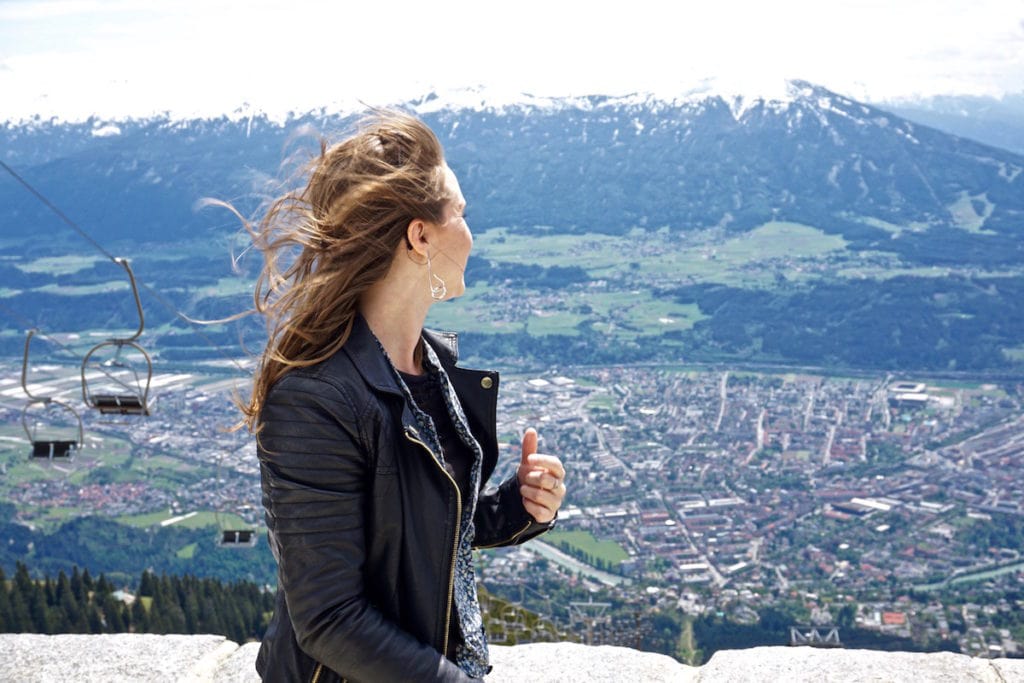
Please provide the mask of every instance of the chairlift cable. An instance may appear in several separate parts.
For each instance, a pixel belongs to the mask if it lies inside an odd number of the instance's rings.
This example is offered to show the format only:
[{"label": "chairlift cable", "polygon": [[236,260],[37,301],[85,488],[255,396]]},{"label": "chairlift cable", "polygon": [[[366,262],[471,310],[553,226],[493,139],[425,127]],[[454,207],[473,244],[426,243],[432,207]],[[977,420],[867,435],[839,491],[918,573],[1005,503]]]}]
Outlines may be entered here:
[{"label": "chairlift cable", "polygon": [[[65,223],[96,248],[101,253],[114,263],[120,265],[117,258],[108,251],[72,220],[44,195],[36,189],[1,159],[0,165],[5,170]],[[160,294],[143,282],[137,283],[175,316],[190,325],[197,334],[202,338],[226,360],[236,367],[242,374],[250,374],[236,359],[230,357],[207,335],[203,331],[194,320],[176,308]]]},{"label": "chairlift cable", "polygon": [[19,175],[8,165],[4,161],[0,160],[0,165],[32,194],[67,224],[95,247],[99,251],[112,261],[116,261],[115,257],[107,251],[97,242],[68,217],[54,204]]},{"label": "chairlift cable", "polygon": [[[2,303],[0,303],[0,308],[4,311],[11,317],[17,320],[27,329],[36,329],[35,335],[56,346],[61,350],[75,359],[77,364],[81,365],[84,358],[74,350],[51,336],[38,330],[38,326],[32,323],[23,316]],[[97,365],[92,368],[104,374],[108,379],[129,391],[135,390],[119,378],[111,374],[100,365]]]}]

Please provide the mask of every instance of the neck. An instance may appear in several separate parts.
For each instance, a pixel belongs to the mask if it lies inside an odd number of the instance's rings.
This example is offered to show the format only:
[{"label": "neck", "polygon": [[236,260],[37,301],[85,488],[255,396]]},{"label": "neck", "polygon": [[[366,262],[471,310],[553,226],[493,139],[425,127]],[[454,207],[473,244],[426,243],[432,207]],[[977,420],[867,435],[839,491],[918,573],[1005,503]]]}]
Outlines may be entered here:
[{"label": "neck", "polygon": [[380,342],[398,370],[411,374],[422,374],[421,358],[418,352],[422,330],[430,305],[430,300],[424,301],[423,290],[427,285],[418,278],[397,278],[388,276],[369,289],[360,300],[360,310],[370,329]]}]

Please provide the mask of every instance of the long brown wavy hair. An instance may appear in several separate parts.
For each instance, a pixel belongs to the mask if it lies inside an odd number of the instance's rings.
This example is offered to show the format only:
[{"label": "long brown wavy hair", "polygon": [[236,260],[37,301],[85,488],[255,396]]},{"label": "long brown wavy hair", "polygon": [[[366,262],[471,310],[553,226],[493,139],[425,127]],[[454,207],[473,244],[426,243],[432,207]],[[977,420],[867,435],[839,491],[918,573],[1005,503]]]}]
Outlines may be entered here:
[{"label": "long brown wavy hair", "polygon": [[408,225],[415,218],[440,223],[451,196],[446,192],[443,150],[435,134],[422,121],[398,111],[379,110],[360,121],[355,133],[333,146],[321,139],[320,152],[305,167],[306,184],[273,200],[256,226],[245,220],[245,226],[265,260],[254,291],[254,309],[266,318],[268,340],[255,374],[250,398],[239,402],[245,426],[258,433],[260,412],[271,386],[293,368],[313,365],[335,354],[348,339],[362,294],[387,274],[397,247],[405,238]]}]

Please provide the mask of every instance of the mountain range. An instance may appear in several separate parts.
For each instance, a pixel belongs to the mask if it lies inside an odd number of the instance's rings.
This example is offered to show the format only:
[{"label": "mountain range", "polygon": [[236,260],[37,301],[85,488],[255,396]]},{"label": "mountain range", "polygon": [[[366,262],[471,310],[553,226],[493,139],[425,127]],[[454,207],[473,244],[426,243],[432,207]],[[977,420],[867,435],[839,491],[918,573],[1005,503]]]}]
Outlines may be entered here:
[{"label": "mountain range", "polygon": [[1014,95],[1008,94],[1000,98],[973,96],[958,96],[950,95],[891,102],[879,105],[902,117],[996,147],[1003,148],[1024,155],[1024,93]]},{"label": "mountain range", "polygon": [[[743,286],[709,275],[693,279],[681,264],[675,281],[662,277],[652,295],[699,306],[702,319],[674,339],[699,356],[906,368],[1007,369],[1021,362],[1024,316],[1016,311],[1024,254],[1024,155],[912,121],[906,116],[795,80],[783,96],[770,98],[700,95],[668,101],[649,97],[593,97],[535,100],[497,106],[452,106],[433,95],[407,104],[438,132],[469,203],[470,224],[478,234],[501,229],[521,240],[526,255],[532,239],[553,235],[616,238],[640,231],[672,236],[681,246],[692,241],[727,243],[774,224],[795,224],[841,240],[842,252],[814,255],[820,264],[839,257],[848,265],[882,264],[859,282],[849,275],[836,279],[824,267],[812,278],[767,286]],[[227,212],[196,209],[204,196],[230,200],[246,214],[279,187],[283,162],[314,147],[319,133],[331,138],[351,124],[351,115],[322,111],[275,121],[256,115],[185,121],[166,119],[6,124],[0,131],[0,157],[99,242],[137,259],[145,278],[191,314],[218,314],[238,309],[239,297],[226,306],[196,293],[230,275],[229,251],[240,226]],[[93,328],[111,324],[101,291],[74,297],[46,289],[53,286],[101,284],[115,279],[110,264],[88,263],[63,271],[38,267],[41,259],[88,253],[91,248],[13,179],[0,176],[1,302],[27,319],[62,328]],[[898,337],[906,352],[851,355],[831,347],[809,355],[764,343],[773,326],[749,317],[792,310],[807,334],[834,336],[847,347],[856,342],[841,333],[854,319],[822,316],[822,300],[851,301],[870,319],[872,308],[865,296],[887,306],[880,338]],[[973,349],[967,357],[915,353],[906,337],[891,330],[914,307],[923,312],[920,343],[941,349],[953,345]],[[608,277],[568,256],[551,281],[573,287]],[[470,267],[479,277],[516,286],[516,272],[486,253]],[[612,286],[636,287],[637,281],[613,275]],[[594,321],[581,321],[578,331],[595,335]],[[772,263],[773,273],[785,281],[788,266]],[[742,330],[727,314],[743,309]],[[789,335],[782,335],[795,345],[819,349]],[[8,338],[1,347],[8,352],[19,346]],[[748,267],[767,267],[753,255]],[[794,247],[791,259],[806,258]]]}]

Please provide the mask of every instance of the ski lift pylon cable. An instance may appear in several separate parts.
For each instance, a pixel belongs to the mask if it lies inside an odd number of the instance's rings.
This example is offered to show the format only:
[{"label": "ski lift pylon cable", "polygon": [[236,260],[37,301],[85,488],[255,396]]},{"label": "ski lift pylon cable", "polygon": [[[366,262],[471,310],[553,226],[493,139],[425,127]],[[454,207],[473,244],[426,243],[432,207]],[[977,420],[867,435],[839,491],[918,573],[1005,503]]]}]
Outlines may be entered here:
[{"label": "ski lift pylon cable", "polygon": [[[23,178],[1,159],[0,166],[65,223],[75,231],[101,253],[114,263],[118,263],[118,258],[109,252],[65,214],[52,202]],[[249,374],[236,359],[230,357],[211,339],[202,330],[197,322],[177,309],[164,297],[155,290],[144,283],[139,283],[142,288],[175,316],[192,327],[196,334],[202,338],[226,360],[236,367],[243,374]]]}]

